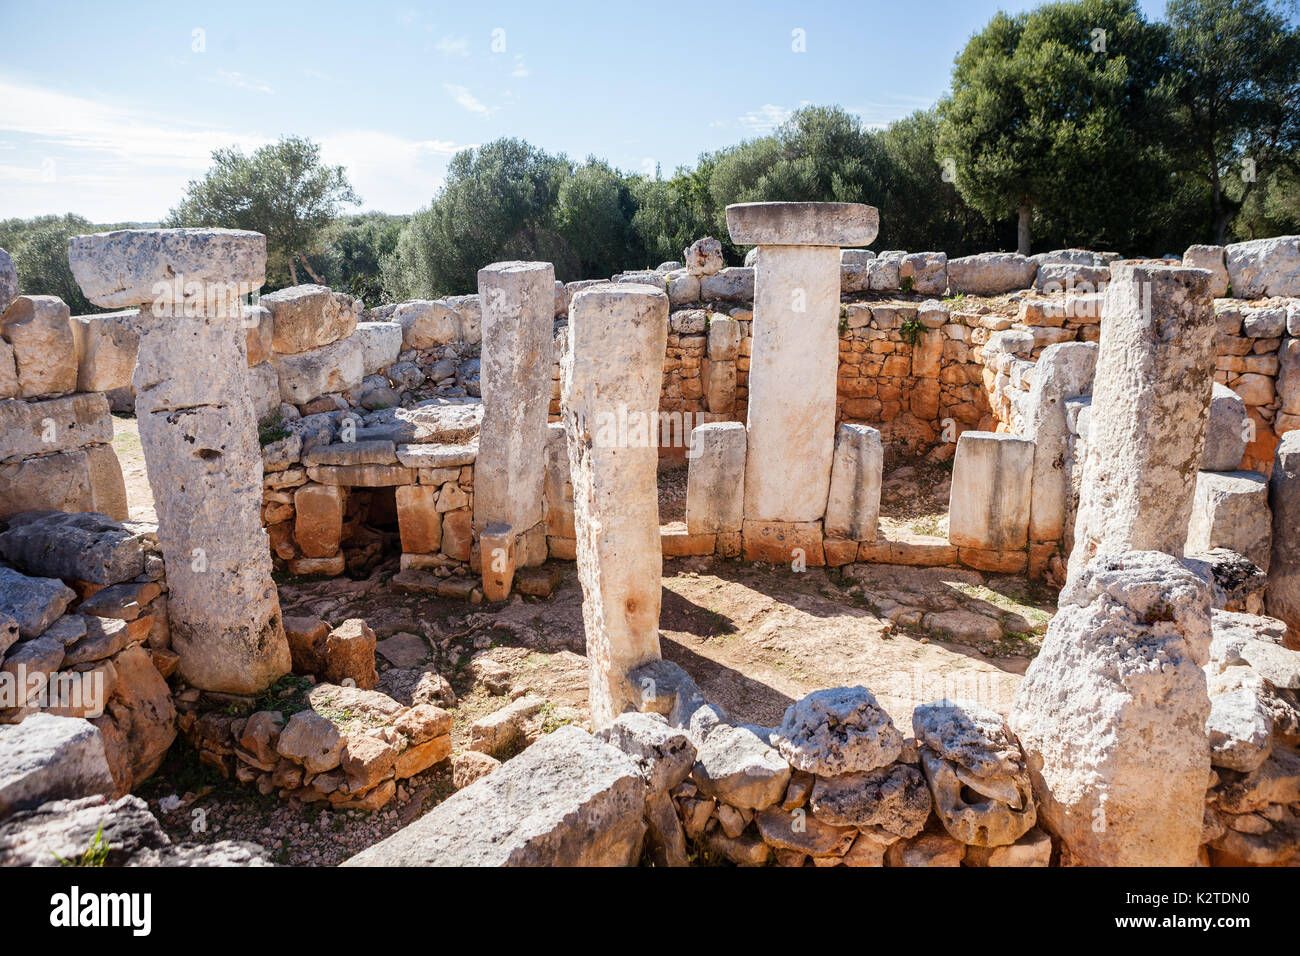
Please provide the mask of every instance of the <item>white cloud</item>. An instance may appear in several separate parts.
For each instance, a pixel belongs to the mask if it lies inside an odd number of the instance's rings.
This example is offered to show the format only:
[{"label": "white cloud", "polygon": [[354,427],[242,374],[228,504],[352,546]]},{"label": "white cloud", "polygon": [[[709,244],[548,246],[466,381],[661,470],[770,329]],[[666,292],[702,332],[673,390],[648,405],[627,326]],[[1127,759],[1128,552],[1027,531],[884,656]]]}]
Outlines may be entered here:
[{"label": "white cloud", "polygon": [[[211,164],[211,152],[217,148],[236,147],[248,152],[275,140],[271,135],[200,126],[185,118],[158,115],[124,106],[0,80],[0,135],[5,141],[0,157],[0,208],[6,216],[28,217],[48,213],[77,212],[97,222],[156,221],[180,200],[189,181],[201,177]],[[327,162],[345,166],[365,208],[407,213],[428,202],[441,184],[449,157],[467,145],[441,140],[405,138],[379,131],[357,129],[314,135]]]},{"label": "white cloud", "polygon": [[217,70],[217,78],[223,85],[265,94],[273,93],[272,88],[268,85],[236,71]]},{"label": "white cloud", "polygon": [[738,118],[739,124],[754,133],[766,133],[770,132],[790,117],[793,111],[785,107],[771,104],[766,104],[758,109],[747,112]]},{"label": "white cloud", "polygon": [[496,107],[491,107],[485,104],[472,94],[466,87],[453,84],[444,84],[444,88],[452,95],[458,105],[468,111],[486,116],[494,112]]},{"label": "white cloud", "polygon": [[435,49],[445,55],[452,55],[465,57],[469,56],[469,40],[464,37],[441,37],[435,44]]}]

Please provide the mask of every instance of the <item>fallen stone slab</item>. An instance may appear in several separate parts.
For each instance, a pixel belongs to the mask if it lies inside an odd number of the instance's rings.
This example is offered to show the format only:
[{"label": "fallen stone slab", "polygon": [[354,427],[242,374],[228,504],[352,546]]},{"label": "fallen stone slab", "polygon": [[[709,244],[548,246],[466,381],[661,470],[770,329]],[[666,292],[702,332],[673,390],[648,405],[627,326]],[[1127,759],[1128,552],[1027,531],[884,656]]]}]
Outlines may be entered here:
[{"label": "fallen stone slab", "polygon": [[60,717],[37,713],[15,725],[0,725],[0,820],[17,810],[54,800],[72,799],[95,795],[112,795],[115,785],[108,765],[102,734],[88,721],[81,718]]},{"label": "fallen stone slab", "polygon": [[646,786],[631,758],[573,726],[565,726],[542,739],[488,775],[461,790],[414,823],[344,862],[343,866],[629,866],[638,860],[645,832]]},{"label": "fallen stone slab", "polygon": [[29,520],[0,534],[0,556],[31,574],[106,585],[117,584],[137,577],[144,572],[144,547],[140,537],[107,516],[91,512],[78,514],[49,512]]}]

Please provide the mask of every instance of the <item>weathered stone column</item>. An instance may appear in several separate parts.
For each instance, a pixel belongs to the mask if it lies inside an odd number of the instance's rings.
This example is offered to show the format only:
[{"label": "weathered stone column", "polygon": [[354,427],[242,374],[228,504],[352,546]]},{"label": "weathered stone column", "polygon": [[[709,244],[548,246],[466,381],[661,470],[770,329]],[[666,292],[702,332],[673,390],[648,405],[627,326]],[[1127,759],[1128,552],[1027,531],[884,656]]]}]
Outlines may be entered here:
[{"label": "weathered stone column", "polygon": [[518,537],[533,536],[537,546],[519,548],[520,565],[540,563],[546,557],[543,494],[545,474],[548,410],[550,401],[555,291],[554,267],[548,262],[498,262],[479,270],[478,286],[482,310],[481,392],[484,408],[475,470],[474,522],[477,532],[496,522],[509,525]]},{"label": "weathered stone column", "polygon": [[1027,544],[1030,513],[1031,482],[1035,448],[1033,441],[1012,434],[966,431],[959,438],[954,459],[950,496],[948,541],[960,547],[995,551],[1021,549]]},{"label": "weathered stone column", "polygon": [[1140,263],[1114,263],[1104,299],[1102,329],[1093,394],[1088,457],[1085,466],[1069,574],[1072,579],[1096,554],[1147,550],[1182,556],[1185,547],[1197,473],[1201,460],[1215,365],[1215,322],[1209,290],[1210,274],[1205,270]]},{"label": "weathered stone column", "polygon": [[577,540],[577,564],[584,595],[583,612],[590,677],[590,706],[593,730],[607,725],[623,710],[638,709],[639,691],[626,676],[635,667],[660,656],[658,631],[662,569],[657,490],[657,413],[666,345],[669,309],[668,296],[653,287],[630,283],[597,285],[578,292],[570,305],[569,350],[563,361],[563,415],[567,432]]},{"label": "weathered stone column", "polygon": [[203,690],[245,694],[258,692],[290,670],[290,656],[282,625],[267,535],[260,525],[263,468],[249,389],[240,297],[256,291],[264,282],[266,238],[255,232],[209,229],[128,230],[73,238],[68,245],[73,274],[91,302],[114,309],[140,305],[140,346],[133,379],[140,436],[158,517],[159,541],[167,567],[169,621],[182,677]]},{"label": "weathered stone column", "polygon": [[745,520],[767,522],[813,522],[821,520],[826,509],[834,445],[840,287],[840,247],[866,245],[876,237],[879,213],[871,206],[849,203],[741,203],[727,207],[728,228],[734,243],[762,247],[756,263],[753,339],[749,370],[748,443],[745,489]]}]

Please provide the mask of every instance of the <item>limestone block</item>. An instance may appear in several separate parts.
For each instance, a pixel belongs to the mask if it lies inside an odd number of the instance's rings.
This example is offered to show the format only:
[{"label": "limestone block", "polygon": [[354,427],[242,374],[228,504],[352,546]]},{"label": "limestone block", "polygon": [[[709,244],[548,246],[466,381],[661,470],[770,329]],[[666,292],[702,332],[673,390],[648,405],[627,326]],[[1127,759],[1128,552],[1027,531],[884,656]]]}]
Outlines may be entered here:
[{"label": "limestone block", "polygon": [[70,321],[74,338],[78,371],[76,390],[80,392],[103,392],[130,387],[139,344],[138,311],[72,317]]},{"label": "limestone block", "polygon": [[1224,548],[1243,555],[1267,572],[1271,561],[1272,516],[1269,506],[1268,480],[1261,473],[1246,471],[1216,472],[1198,472],[1186,546],[1187,554],[1203,553],[1216,548]]},{"label": "limestone block", "polygon": [[454,344],[460,341],[460,319],[456,311],[443,301],[417,300],[398,304],[391,318],[401,326],[404,349],[425,349]]},{"label": "limestone block", "polygon": [[710,361],[732,361],[738,358],[741,340],[744,336],[741,323],[730,317],[714,314],[708,324],[707,354]]},{"label": "limestone block", "polygon": [[748,441],[745,487],[745,514],[749,520],[803,522],[820,520],[826,509],[835,436],[836,379],[838,360],[839,276],[838,252],[833,246],[771,246],[759,258],[749,376]]},{"label": "limestone block", "polygon": [[1089,439],[1069,572],[1072,576],[1096,554],[1148,550],[1183,555],[1197,472],[1203,454],[1207,407],[1212,394],[1216,324],[1208,291],[1209,274],[1203,270],[1154,265],[1117,263],[1105,295],[1103,326],[1092,400]]},{"label": "limestone block", "polygon": [[248,385],[250,398],[255,418],[259,423],[267,420],[279,410],[281,404],[280,381],[278,370],[272,362],[266,361],[249,368],[246,378]]},{"label": "limestone block", "polygon": [[1209,293],[1213,299],[1225,296],[1229,287],[1229,275],[1225,262],[1225,251],[1223,246],[1213,245],[1193,245],[1188,247],[1183,256],[1183,265],[1189,267],[1203,269],[1211,273]]},{"label": "limestone block", "polygon": [[85,393],[40,401],[0,400],[0,461],[13,461],[111,442],[113,438],[113,422],[106,397],[100,393]]},{"label": "limestone block", "polygon": [[479,295],[448,296],[446,303],[456,311],[458,319],[458,341],[463,344],[472,345],[479,344],[481,340],[482,309]]},{"label": "limestone block", "polygon": [[1296,534],[1300,526],[1300,429],[1283,434],[1277,448],[1269,484],[1269,502],[1273,516],[1272,551],[1266,603],[1269,615],[1286,622],[1292,635],[1300,635],[1300,534]]},{"label": "limestone block", "polygon": [[346,294],[333,292],[325,286],[308,284],[293,286],[262,296],[258,303],[271,312],[273,323],[273,351],[279,354],[294,354],[320,348],[350,336],[356,327],[361,303]]},{"label": "limestone block", "polygon": [[311,483],[301,486],[294,491],[294,537],[299,548],[308,558],[328,558],[338,553],[341,539],[344,501],[344,490],[338,486]]},{"label": "limestone block", "polygon": [[951,484],[948,539],[953,545],[990,550],[1012,550],[1027,544],[1035,446],[1033,441],[1010,434],[966,431],[958,439]]},{"label": "limestone block", "polygon": [[7,531],[0,535],[0,555],[14,565],[35,574],[102,585],[111,585],[136,578],[145,571],[144,536],[100,514],[90,513],[69,514],[47,512],[27,515],[12,522]]},{"label": "limestone block", "polygon": [[403,485],[395,489],[398,523],[403,553],[418,554],[432,554],[439,550],[441,542],[441,516],[436,509],[437,488],[426,485]]},{"label": "limestone block", "polygon": [[1097,556],[1067,585],[1041,651],[1017,690],[1009,720],[1025,753],[1038,800],[1040,825],[1057,835],[1079,865],[1194,865],[1200,843],[1210,756],[1205,726],[1211,709],[1203,666],[1209,657],[1210,586],[1168,554],[1143,552]]},{"label": "limestone block", "polygon": [[570,469],[564,424],[559,421],[547,425],[546,463],[544,486],[544,498],[546,513],[546,530],[548,535],[566,538],[576,538],[572,486],[570,482]]},{"label": "limestone block", "polygon": [[35,714],[18,724],[0,727],[0,819],[17,811],[52,801],[74,799],[94,795],[112,796],[115,786],[108,766],[102,734],[86,719]]},{"label": "limestone block", "polygon": [[635,691],[625,675],[637,665],[659,657],[658,625],[662,563],[658,514],[656,424],[670,306],[666,294],[645,286],[622,284],[589,287],[575,295],[570,305],[569,348],[562,363],[564,416],[574,497],[578,571],[584,594],[583,612],[591,677],[592,726],[601,729],[633,703]]},{"label": "limestone block", "polygon": [[[259,233],[239,230],[202,228],[127,230],[71,237],[68,250],[70,269],[85,295],[95,304],[107,308],[128,308],[165,299],[180,314],[182,306],[194,311],[213,311],[209,306],[238,304],[238,297],[258,290],[265,281],[266,237]],[[239,315],[237,310],[225,315]]]},{"label": "limestone block", "polygon": [[755,287],[755,269],[740,267],[728,267],[716,274],[702,277],[700,284],[700,299],[704,301],[745,302],[753,299]]},{"label": "limestone block", "polygon": [[699,276],[690,274],[684,269],[670,272],[664,276],[665,290],[669,296],[670,304],[673,308],[697,302],[701,299],[701,280]]},{"label": "limestone block", "polygon": [[544,519],[543,489],[546,463],[547,424],[550,395],[555,270],[549,262],[498,262],[478,271],[478,280],[482,310],[480,385],[483,407],[475,474],[474,519],[479,527],[500,522],[520,531],[531,528]]},{"label": "limestone block", "polygon": [[260,305],[243,305],[242,314],[242,324],[245,330],[245,344],[249,368],[270,360],[274,350],[274,321],[270,309]]},{"label": "limestone block", "polygon": [[295,354],[277,354],[271,359],[279,374],[281,400],[291,404],[302,405],[324,394],[350,391],[359,387],[364,376],[362,347],[351,339],[345,339],[315,349]]},{"label": "limestone block", "polygon": [[1291,338],[1284,342],[1278,351],[1279,371],[1277,382],[1277,394],[1281,403],[1281,411],[1285,414],[1295,416],[1300,414],[1300,338]]},{"label": "limestone block", "polygon": [[359,322],[351,337],[362,347],[362,362],[363,372],[366,376],[385,371],[397,362],[403,346],[403,329],[399,322]]},{"label": "limestone block", "polygon": [[1034,443],[1029,534],[1032,541],[1057,541],[1063,537],[1070,491],[1070,475],[1065,464],[1069,457],[1070,433],[1066,417],[1066,401],[1091,391],[1095,370],[1098,350],[1095,343],[1059,343],[1045,348],[1035,368],[1034,379],[1030,389],[1025,434]]},{"label": "limestone block", "polygon": [[1232,390],[1217,382],[1213,386],[1203,453],[1200,466],[1202,471],[1217,472],[1235,471],[1240,465],[1247,446],[1247,414],[1245,402]]},{"label": "limestone block", "polygon": [[630,757],[571,725],[541,738],[518,755],[464,788],[403,829],[346,861],[344,866],[630,866],[637,861],[645,831],[646,785]]},{"label": "limestone block", "polygon": [[486,525],[479,538],[482,583],[485,599],[499,603],[509,597],[514,576],[516,561],[516,534],[510,526],[500,523]]},{"label": "limestone block", "polygon": [[75,593],[56,578],[27,576],[9,567],[0,567],[0,584],[4,585],[0,593],[0,616],[8,622],[15,622],[20,639],[29,640],[39,636],[52,626],[76,597]]},{"label": "limestone block", "polygon": [[800,564],[807,567],[819,567],[825,564],[822,523],[818,521],[803,522],[756,521],[745,518],[742,527],[742,552],[744,560],[777,564]]},{"label": "limestone block", "polygon": [[1033,260],[1015,253],[1003,253],[991,252],[948,260],[947,267],[948,284],[954,294],[968,294],[990,296],[1033,287],[1039,264]]},{"label": "limestone block", "polygon": [[739,422],[716,422],[698,426],[692,430],[688,468],[686,514],[687,531],[694,536],[741,531],[743,521],[745,464],[747,440],[745,427]]},{"label": "limestone block", "polygon": [[798,770],[819,776],[836,776],[848,773],[872,771],[896,761],[902,749],[903,738],[890,717],[866,688],[855,686],[815,691],[787,708],[780,726],[773,731],[772,742],[783,758]]},{"label": "limestone block", "polygon": [[725,266],[721,243],[714,237],[705,237],[695,241],[683,251],[684,267],[689,275],[696,276],[714,275]]},{"label": "limestone block", "polygon": [[1300,236],[1281,236],[1230,244],[1225,247],[1225,260],[1233,294],[1235,298],[1254,299],[1269,296],[1300,296]]},{"label": "limestone block", "polygon": [[868,286],[871,291],[897,291],[900,286],[900,263],[898,259],[890,259],[878,258],[866,264]]},{"label": "limestone block", "polygon": [[0,318],[0,334],[12,346],[21,398],[37,398],[66,394],[77,390],[77,353],[68,306],[56,296],[18,296]]},{"label": "limestone block", "polygon": [[879,430],[864,425],[842,424],[837,431],[824,526],[825,536],[859,541],[876,541],[883,467],[883,446]]},{"label": "limestone block", "polygon": [[726,210],[728,228],[732,239],[737,245],[836,246],[869,245],[877,236],[879,221],[878,209],[863,204],[851,203],[754,202],[729,205]]},{"label": "limestone block", "polygon": [[904,256],[899,266],[900,286],[908,285],[907,280],[911,279],[910,289],[916,293],[929,295],[944,294],[948,288],[947,265],[947,255],[942,252],[921,252]]}]

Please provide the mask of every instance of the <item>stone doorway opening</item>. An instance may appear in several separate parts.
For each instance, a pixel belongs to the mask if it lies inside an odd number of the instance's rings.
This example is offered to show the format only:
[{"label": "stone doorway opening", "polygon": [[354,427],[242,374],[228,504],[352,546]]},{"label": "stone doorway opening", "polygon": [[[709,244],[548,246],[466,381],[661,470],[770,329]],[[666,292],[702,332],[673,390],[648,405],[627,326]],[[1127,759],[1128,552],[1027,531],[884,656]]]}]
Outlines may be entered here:
[{"label": "stone doorway opening", "polygon": [[346,571],[352,577],[367,577],[380,563],[400,557],[401,549],[395,486],[357,487],[349,489],[340,544],[345,561]]}]

